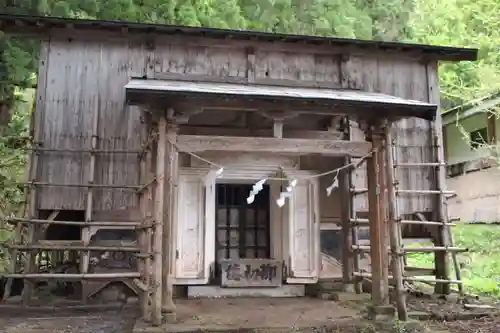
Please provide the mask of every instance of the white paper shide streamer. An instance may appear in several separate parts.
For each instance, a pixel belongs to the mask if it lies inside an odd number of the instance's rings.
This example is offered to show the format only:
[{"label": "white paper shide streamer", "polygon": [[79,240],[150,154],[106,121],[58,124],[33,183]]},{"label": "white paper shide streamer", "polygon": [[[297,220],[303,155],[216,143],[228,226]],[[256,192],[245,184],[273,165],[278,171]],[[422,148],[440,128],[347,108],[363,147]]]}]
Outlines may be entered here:
[{"label": "white paper shide streamer", "polygon": [[334,189],[338,188],[339,186],[339,181],[338,177],[339,173],[338,170],[335,174],[334,179],[333,179],[331,184],[327,189],[326,187],[327,196],[330,196]]},{"label": "white paper shide streamer", "polygon": [[280,197],[276,200],[276,202],[279,207],[283,207],[285,205],[286,199],[291,197],[293,189],[294,189],[297,184],[298,181],[295,179],[291,181],[285,189],[285,191],[283,191],[280,193]]},{"label": "white paper shide streamer", "polygon": [[222,167],[220,168],[216,171],[216,176],[217,178],[221,178],[224,171],[224,168]]},{"label": "white paper shide streamer", "polygon": [[250,204],[254,203],[255,197],[259,192],[263,190],[263,187],[267,179],[262,179],[253,185],[252,190],[251,190],[247,199],[247,203]]}]

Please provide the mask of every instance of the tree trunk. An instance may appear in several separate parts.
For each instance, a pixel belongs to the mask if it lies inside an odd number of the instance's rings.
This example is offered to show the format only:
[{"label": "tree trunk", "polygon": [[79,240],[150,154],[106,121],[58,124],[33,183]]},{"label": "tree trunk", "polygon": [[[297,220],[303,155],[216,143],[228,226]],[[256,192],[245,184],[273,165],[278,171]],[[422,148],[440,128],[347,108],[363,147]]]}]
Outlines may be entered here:
[{"label": "tree trunk", "polygon": [[0,133],[2,132],[5,127],[7,127],[11,119],[12,113],[11,103],[6,101],[0,101]]}]

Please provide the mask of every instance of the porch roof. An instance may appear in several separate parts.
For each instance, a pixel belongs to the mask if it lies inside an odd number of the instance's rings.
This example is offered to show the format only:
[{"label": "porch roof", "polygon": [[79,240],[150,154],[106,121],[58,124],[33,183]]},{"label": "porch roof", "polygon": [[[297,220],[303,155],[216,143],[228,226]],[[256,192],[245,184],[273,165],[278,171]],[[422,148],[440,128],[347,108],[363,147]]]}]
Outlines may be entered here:
[{"label": "porch roof", "polygon": [[[240,108],[245,110],[282,107],[287,110],[308,113],[339,114],[356,114],[363,118],[398,117],[416,117],[431,120],[436,116],[437,105],[413,100],[409,100],[389,95],[358,90],[272,86],[268,85],[256,85],[229,83],[197,82],[172,80],[132,79],[125,86],[128,101],[132,104],[141,104],[154,94],[157,98],[168,97],[169,101],[176,98],[186,101],[190,101],[202,107],[232,106],[231,101],[241,102]],[[204,99],[201,104],[199,98]]]}]

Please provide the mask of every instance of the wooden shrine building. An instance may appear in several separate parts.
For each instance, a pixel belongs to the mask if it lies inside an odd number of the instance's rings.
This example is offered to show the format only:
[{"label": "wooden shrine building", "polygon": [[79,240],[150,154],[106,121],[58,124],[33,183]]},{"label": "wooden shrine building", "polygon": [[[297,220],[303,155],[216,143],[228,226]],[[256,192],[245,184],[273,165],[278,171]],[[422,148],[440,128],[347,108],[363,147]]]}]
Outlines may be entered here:
[{"label": "wooden shrine building", "polygon": [[[318,283],[326,266],[320,251],[320,234],[323,230],[340,229],[341,277],[345,288],[360,292],[360,282],[368,277],[375,306],[389,303],[389,280],[396,285],[399,317],[405,319],[403,281],[418,281],[402,258],[409,251],[435,253],[436,267],[426,273],[435,276],[436,292],[448,293],[450,284],[460,284],[459,278],[449,276],[448,263],[460,249],[453,247],[447,213],[439,103],[438,61],[476,61],[478,50],[369,41],[131,23],[39,17],[0,15],[0,29],[11,35],[41,40],[36,105],[32,125],[33,145],[27,184],[28,215],[13,217],[7,222],[24,227],[22,242],[8,244],[13,254],[26,253],[24,261],[15,260],[9,277],[24,279],[23,301],[35,303],[38,281],[65,280],[80,283],[82,301],[87,302],[113,281],[120,281],[140,296],[144,317],[159,325],[163,311],[174,315],[176,289],[185,288],[188,295],[229,295],[237,288],[239,294],[273,291],[269,295],[304,296],[306,286]],[[433,247],[405,248],[401,239],[409,234],[425,235],[434,241]],[[67,260],[77,264],[73,270],[54,270]],[[51,262],[53,269],[41,270],[41,257]],[[360,242],[358,233],[367,230],[370,242]],[[368,254],[370,263],[366,267],[361,264],[361,254]]]}]

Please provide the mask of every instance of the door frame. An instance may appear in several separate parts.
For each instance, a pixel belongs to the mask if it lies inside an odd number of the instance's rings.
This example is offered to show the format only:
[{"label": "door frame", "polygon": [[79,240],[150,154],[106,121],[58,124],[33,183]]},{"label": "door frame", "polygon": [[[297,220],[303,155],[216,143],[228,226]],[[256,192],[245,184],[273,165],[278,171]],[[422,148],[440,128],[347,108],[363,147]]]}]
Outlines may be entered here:
[{"label": "door frame", "polygon": [[[269,223],[270,259],[283,260],[282,255],[283,229],[283,222],[281,208],[277,206],[275,200],[279,197],[280,189],[279,182],[273,181],[267,181],[265,185],[269,185],[269,205],[270,203],[269,211],[270,219]],[[254,184],[262,179],[275,176],[274,173],[270,175],[267,171],[261,172],[254,172],[257,170],[248,170],[253,172],[249,172],[246,177],[242,177],[241,171],[239,171],[237,177],[231,178],[231,173],[229,170],[224,172],[222,177],[216,179],[216,184]],[[214,230],[211,231],[214,241],[216,238],[216,227],[214,224]]]}]

